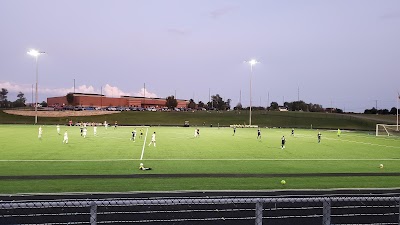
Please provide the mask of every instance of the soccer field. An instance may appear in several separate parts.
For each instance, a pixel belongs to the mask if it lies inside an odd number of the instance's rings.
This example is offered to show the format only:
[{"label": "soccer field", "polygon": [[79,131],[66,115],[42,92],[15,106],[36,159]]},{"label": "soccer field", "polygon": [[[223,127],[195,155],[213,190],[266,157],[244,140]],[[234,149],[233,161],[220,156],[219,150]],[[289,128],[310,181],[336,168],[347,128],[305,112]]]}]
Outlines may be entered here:
[{"label": "soccer field", "polygon": [[[61,127],[61,134],[58,136],[55,125],[43,126],[42,140],[38,139],[38,126],[18,125],[0,125],[0,132],[0,177],[0,193],[74,192],[133,191],[209,190],[246,190],[316,188],[383,188],[400,187],[400,139],[375,136],[366,132],[343,131],[339,138],[334,130],[295,130],[295,135],[291,136],[291,129],[276,129],[261,128],[261,139],[257,139],[257,128],[237,128],[234,136],[232,128],[221,128],[199,127],[201,136],[194,138],[195,127],[143,127],[144,136],[140,138],[140,127],[136,127],[137,137],[134,143],[131,139],[131,133],[135,127],[98,127],[97,136],[93,136],[93,128],[88,126],[88,133],[86,138],[81,137],[79,127]],[[156,147],[149,144],[152,132],[156,132]],[[153,170],[145,171],[137,170],[141,162]],[[64,131],[68,131],[69,144],[62,144]],[[286,141],[286,148],[281,150],[281,139],[284,134]],[[121,175],[139,175],[134,178],[121,178]],[[321,144],[317,140],[318,131],[322,134]],[[110,175],[107,177],[85,176],[86,175]],[[285,185],[279,184],[282,179],[287,180]],[[381,163],[385,168],[378,168]]]}]

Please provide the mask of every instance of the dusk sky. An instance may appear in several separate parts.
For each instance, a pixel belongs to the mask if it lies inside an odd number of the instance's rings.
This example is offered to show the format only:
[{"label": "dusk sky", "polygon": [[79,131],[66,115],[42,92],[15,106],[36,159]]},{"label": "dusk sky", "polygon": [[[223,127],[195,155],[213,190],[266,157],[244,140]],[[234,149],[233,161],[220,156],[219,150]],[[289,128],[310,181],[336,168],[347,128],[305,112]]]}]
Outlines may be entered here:
[{"label": "dusk sky", "polygon": [[39,97],[40,103],[48,97],[61,96],[73,91],[74,78],[76,85],[76,92],[97,93],[116,97],[122,95],[142,96],[144,83],[146,84],[146,96],[164,98],[175,93],[177,98],[208,102],[209,95],[219,94],[225,99],[232,99],[232,108],[241,100],[244,107],[249,105],[250,67],[244,60],[256,59],[261,62],[254,66],[252,81],[252,106],[265,106],[274,101],[278,102],[302,100],[308,103],[320,104],[324,107],[336,107],[349,111],[360,112],[376,106],[389,109],[396,106],[396,96],[400,88],[400,0],[350,0],[334,1],[312,0],[239,0],[235,1],[213,0],[133,0],[129,1],[73,0],[64,1],[44,0],[0,0],[1,53],[0,58],[0,88],[8,88],[8,100],[15,100],[18,92],[22,91],[30,103],[32,98],[32,86],[35,82],[35,59],[26,52],[33,48],[47,53],[39,57]]}]

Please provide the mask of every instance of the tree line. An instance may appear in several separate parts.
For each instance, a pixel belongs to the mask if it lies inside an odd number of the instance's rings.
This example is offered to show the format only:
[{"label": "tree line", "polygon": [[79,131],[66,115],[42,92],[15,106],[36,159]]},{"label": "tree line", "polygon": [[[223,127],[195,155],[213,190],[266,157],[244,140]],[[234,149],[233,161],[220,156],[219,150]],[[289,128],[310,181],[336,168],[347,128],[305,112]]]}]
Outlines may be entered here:
[{"label": "tree line", "polygon": [[[219,94],[215,94],[217,95],[212,95],[210,101],[206,103],[200,101],[197,103],[192,99],[190,99],[187,108],[194,109],[219,110],[227,110],[231,109],[231,99],[224,100]],[[303,101],[295,101],[291,102],[285,102],[283,107],[289,111],[323,112],[343,113],[343,109],[333,108],[324,108],[319,104],[307,103]],[[24,93],[18,92],[16,101],[8,101],[8,90],[5,88],[1,88],[0,95],[0,108],[26,107],[26,99]],[[396,107],[392,107],[390,110],[386,109],[379,109],[373,108],[369,109],[365,109],[364,114],[378,114],[387,115],[391,114],[394,115],[398,113]],[[254,110],[266,110],[275,111],[279,110],[280,105],[276,102],[271,102],[269,106],[265,107],[259,106],[255,106],[251,108]],[[173,109],[177,107],[178,103],[174,96],[168,96],[166,99],[166,107]],[[249,107],[243,108],[241,103],[239,103],[232,109],[237,110],[249,110]],[[73,95],[68,93],[67,98],[68,103],[73,103]],[[41,104],[43,106],[47,106],[47,104],[44,100]]]},{"label": "tree line", "polygon": [[8,90],[4,88],[1,88],[0,95],[0,108],[7,108],[20,107],[24,107],[26,102],[26,98],[24,97],[24,93],[20,92],[17,95],[17,99],[14,101],[8,101]]},{"label": "tree line", "polygon": [[[224,99],[218,94],[211,96],[211,100],[209,102],[205,103],[201,101],[200,101],[196,104],[193,99],[190,99],[187,108],[194,109],[218,110],[228,110],[231,108],[230,103],[231,103],[231,99],[227,99],[226,101],[222,100]],[[178,103],[174,96],[168,96],[166,99],[166,105],[169,109],[173,109],[177,107]]]},{"label": "tree line", "polygon": [[[18,91],[17,98],[15,101],[9,101],[8,98],[8,90],[5,88],[1,88],[0,95],[0,108],[10,108],[25,107],[26,105],[26,100],[27,100],[24,93]],[[46,107],[47,105],[48,104],[44,101],[41,103],[40,104],[41,106]]]}]

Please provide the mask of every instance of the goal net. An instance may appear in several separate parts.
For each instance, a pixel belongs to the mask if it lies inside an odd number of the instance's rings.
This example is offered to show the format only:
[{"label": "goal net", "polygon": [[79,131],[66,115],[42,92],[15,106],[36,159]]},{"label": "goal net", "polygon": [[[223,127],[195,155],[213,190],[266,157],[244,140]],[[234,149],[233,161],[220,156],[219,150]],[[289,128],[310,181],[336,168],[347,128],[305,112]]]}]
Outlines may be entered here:
[{"label": "goal net", "polygon": [[376,136],[396,136],[400,137],[400,126],[396,125],[380,124],[376,124]]}]

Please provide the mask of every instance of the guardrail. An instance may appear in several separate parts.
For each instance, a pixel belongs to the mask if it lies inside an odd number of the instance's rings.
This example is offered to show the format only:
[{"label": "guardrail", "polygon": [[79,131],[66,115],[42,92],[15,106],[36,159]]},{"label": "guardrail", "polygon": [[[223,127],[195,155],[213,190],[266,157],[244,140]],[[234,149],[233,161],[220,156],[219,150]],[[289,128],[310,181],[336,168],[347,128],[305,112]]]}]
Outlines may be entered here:
[{"label": "guardrail", "polygon": [[261,198],[168,198],[146,199],[110,199],[76,200],[69,199],[57,201],[0,202],[0,224],[116,224],[134,224],[230,224],[234,223],[245,224],[320,224],[324,225],[343,224],[400,224],[400,197],[328,197],[286,198],[279,197]]}]

